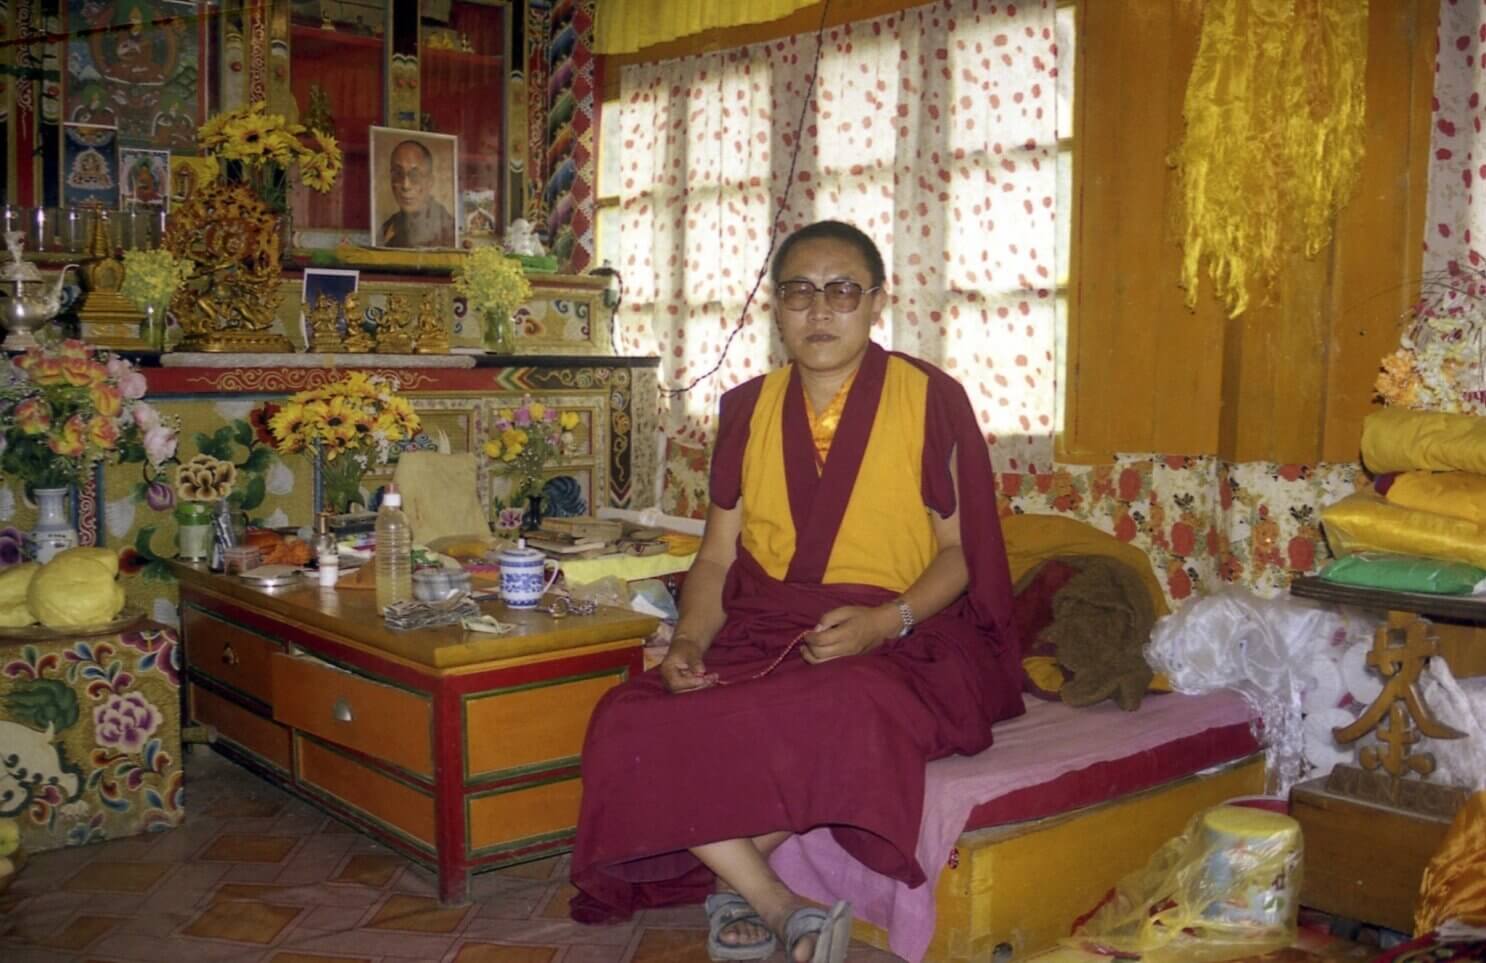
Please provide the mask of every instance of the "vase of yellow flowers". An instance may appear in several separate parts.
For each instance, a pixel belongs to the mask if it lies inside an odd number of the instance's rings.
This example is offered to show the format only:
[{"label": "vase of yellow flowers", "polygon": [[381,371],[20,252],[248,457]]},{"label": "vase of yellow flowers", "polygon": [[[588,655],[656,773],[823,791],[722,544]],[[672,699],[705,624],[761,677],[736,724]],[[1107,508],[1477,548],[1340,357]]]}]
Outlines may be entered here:
[{"label": "vase of yellow flowers", "polygon": [[342,152],[332,134],[287,121],[282,115],[268,113],[266,102],[258,101],[243,107],[216,115],[198,129],[197,141],[203,152],[217,161],[219,178],[226,183],[246,183],[269,209],[282,217],[287,215],[291,168],[297,166],[300,182],[318,192],[328,192],[333,186],[342,168]]},{"label": "vase of yellow flowers", "polygon": [[480,319],[482,326],[482,343],[486,350],[495,354],[514,354],[514,340],[511,321],[515,309],[531,298],[532,290],[519,261],[508,257],[500,248],[481,246],[464,257],[454,273],[454,285],[457,292],[464,297],[469,316]]},{"label": "vase of yellow flowers", "polygon": [[510,511],[523,511],[520,527],[528,530],[539,527],[542,515],[543,473],[549,464],[562,455],[572,452],[576,446],[574,431],[581,423],[577,411],[560,411],[524,396],[517,407],[500,409],[497,413],[493,435],[483,444],[483,452],[497,472],[511,477],[512,483],[507,499],[496,507],[503,520]]},{"label": "vase of yellow flowers", "polygon": [[123,259],[125,274],[120,292],[146,314],[141,324],[140,339],[153,349],[163,349],[167,316],[170,302],[175,293],[192,275],[192,263],[162,248],[151,250],[132,250],[124,252]]},{"label": "vase of yellow flowers", "polygon": [[317,503],[321,510],[344,513],[355,503],[366,504],[361,492],[361,478],[371,467],[390,463],[398,451],[421,431],[421,421],[408,400],[397,393],[398,387],[396,380],[357,371],[328,384],[296,393],[267,420],[278,451],[285,454],[304,452],[312,454],[316,461]]}]

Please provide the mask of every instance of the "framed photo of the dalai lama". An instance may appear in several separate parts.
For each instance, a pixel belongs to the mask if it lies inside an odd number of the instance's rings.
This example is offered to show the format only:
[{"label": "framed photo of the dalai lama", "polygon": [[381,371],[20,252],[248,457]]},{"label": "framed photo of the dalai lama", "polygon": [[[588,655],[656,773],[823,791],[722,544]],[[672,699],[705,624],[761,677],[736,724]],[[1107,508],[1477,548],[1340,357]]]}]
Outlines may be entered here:
[{"label": "framed photo of the dalai lama", "polygon": [[459,141],[456,136],[371,126],[370,131],[370,198],[372,243],[376,247],[410,249],[449,248],[459,246],[457,162]]}]

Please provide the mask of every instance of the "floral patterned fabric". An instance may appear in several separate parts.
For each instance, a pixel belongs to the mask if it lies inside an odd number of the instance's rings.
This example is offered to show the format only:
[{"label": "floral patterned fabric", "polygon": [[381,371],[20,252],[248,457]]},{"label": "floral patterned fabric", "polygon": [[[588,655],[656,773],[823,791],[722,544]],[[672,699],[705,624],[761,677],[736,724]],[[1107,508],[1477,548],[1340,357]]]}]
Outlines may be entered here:
[{"label": "floral patterned fabric", "polygon": [[662,426],[669,438],[705,445],[721,392],[784,362],[782,346],[773,334],[764,275],[773,246],[788,231],[825,217],[852,221],[876,240],[886,261],[890,302],[874,340],[938,364],[965,383],[1000,469],[1051,467],[1054,402],[1054,281],[1057,79],[1053,0],[1011,4],[971,0],[942,0],[902,12],[824,31],[817,78],[814,33],[662,63],[627,66],[622,73],[621,268],[627,288],[620,324],[624,353],[660,355],[663,383],[679,389],[708,374],[693,390],[663,400]]},{"label": "floral patterned fabric", "polygon": [[0,813],[19,822],[23,849],[33,852],[167,829],[178,825],[184,817],[180,727],[181,655],[176,634],[169,628],[149,624],[112,636],[49,641],[0,643],[0,744],[7,748],[0,773]]},{"label": "floral patterned fabric", "polygon": [[[1072,516],[1145,550],[1172,606],[1226,584],[1239,584],[1267,597],[1285,592],[1294,575],[1316,572],[1330,557],[1319,524],[1320,509],[1365,486],[1366,478],[1359,465],[1332,464],[1315,466],[1262,462],[1230,464],[1209,456],[1122,454],[1110,465],[1087,466],[1057,465],[1050,471],[1037,473],[1001,472],[997,477],[1000,512]],[[673,443],[670,447],[661,502],[666,513],[704,518],[707,501],[707,451]]]},{"label": "floral patterned fabric", "polygon": [[1461,268],[1486,270],[1481,254],[1473,245],[1473,239],[1486,236],[1486,207],[1472,204],[1477,185],[1481,130],[1486,120],[1486,77],[1478,67],[1486,50],[1486,22],[1481,3],[1464,0],[1449,0],[1441,5],[1434,79],[1434,107],[1430,149],[1431,159],[1425,238],[1424,268],[1426,276]]}]

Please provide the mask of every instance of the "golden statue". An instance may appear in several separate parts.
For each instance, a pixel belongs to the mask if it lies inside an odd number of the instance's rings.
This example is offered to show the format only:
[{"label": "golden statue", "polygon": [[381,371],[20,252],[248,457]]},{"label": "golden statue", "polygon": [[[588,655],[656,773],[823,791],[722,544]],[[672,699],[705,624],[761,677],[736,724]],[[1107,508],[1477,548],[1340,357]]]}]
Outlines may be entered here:
[{"label": "golden statue", "polygon": [[175,292],[170,308],[182,330],[181,351],[276,352],[293,350],[286,336],[270,331],[281,299],[279,220],[246,184],[211,183],[198,186],[185,203],[174,210],[162,245],[169,251],[194,263],[194,275]]},{"label": "golden statue", "polygon": [[420,302],[415,328],[416,345],[415,352],[422,354],[447,354],[450,347],[449,337],[440,314],[434,292],[428,291]]},{"label": "golden statue", "polygon": [[342,303],[326,293],[320,293],[313,305],[303,304],[308,330],[307,350],[314,353],[340,353],[347,350],[341,331]]},{"label": "golden statue", "polygon": [[407,354],[413,353],[413,319],[409,313],[406,295],[388,295],[386,307],[378,321],[376,332],[376,353]]},{"label": "golden statue", "polygon": [[365,353],[371,351],[373,347],[372,337],[364,328],[355,293],[349,293],[344,300],[344,314],[346,321],[344,341],[345,351],[353,353]]}]

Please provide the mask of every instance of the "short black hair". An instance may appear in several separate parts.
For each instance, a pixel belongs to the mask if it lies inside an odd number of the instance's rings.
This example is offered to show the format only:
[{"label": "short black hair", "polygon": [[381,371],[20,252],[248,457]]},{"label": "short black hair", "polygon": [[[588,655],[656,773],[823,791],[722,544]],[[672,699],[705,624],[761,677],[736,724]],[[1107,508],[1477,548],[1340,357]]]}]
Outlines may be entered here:
[{"label": "short black hair", "polygon": [[422,143],[418,141],[410,139],[405,139],[396,145],[391,153],[393,153],[405,146],[413,146],[417,148],[423,156],[424,160],[428,165],[431,172],[433,165],[433,159],[432,154],[428,147]]},{"label": "short black hair", "polygon": [[783,263],[794,246],[801,242],[818,239],[828,239],[841,241],[851,244],[857,248],[865,261],[871,276],[871,286],[882,286],[885,281],[884,262],[880,252],[872,238],[852,224],[834,220],[822,220],[806,226],[789,235],[778,247],[771,265],[771,280],[778,285]]}]

